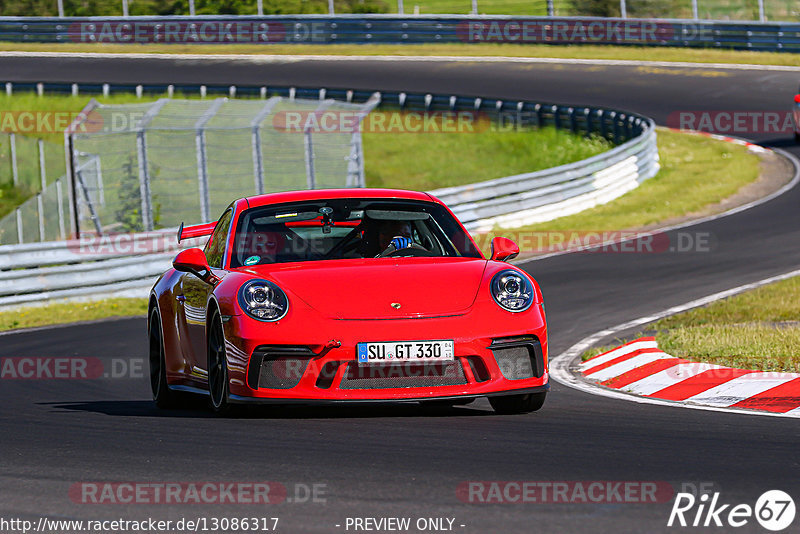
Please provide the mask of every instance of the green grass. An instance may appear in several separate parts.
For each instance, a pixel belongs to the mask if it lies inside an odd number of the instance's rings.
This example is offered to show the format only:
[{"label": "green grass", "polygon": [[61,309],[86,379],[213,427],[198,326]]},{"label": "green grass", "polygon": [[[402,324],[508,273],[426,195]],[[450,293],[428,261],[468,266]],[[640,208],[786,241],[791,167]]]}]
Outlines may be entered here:
[{"label": "green grass", "polygon": [[73,322],[89,321],[114,317],[144,316],[147,312],[148,299],[122,298],[112,298],[102,300],[83,302],[66,302],[6,311],[0,311],[0,331],[45,326]]},{"label": "green grass", "polygon": [[[660,348],[671,355],[693,361],[705,362],[737,368],[782,372],[800,372],[800,276],[760,288],[692,310],[663,319],[644,327],[647,332],[654,331]],[[593,348],[582,355],[583,360],[611,349],[617,345]]]},{"label": "green grass", "polygon": [[[552,128],[520,132],[484,130],[476,126],[476,133],[363,133],[367,186],[424,190],[476,182],[518,173],[534,171],[580,160],[598,154],[611,148],[610,142],[597,138],[589,139]],[[52,96],[39,97],[35,95],[22,93],[12,96],[0,95],[0,110],[13,111],[24,110],[78,112],[88,103],[88,97]],[[35,142],[18,137],[18,167],[26,172],[24,183],[38,180],[38,162]],[[46,136],[48,146],[60,159],[60,173],[50,172],[54,179],[64,173],[63,134],[52,133]],[[158,98],[137,99],[130,94],[97,99],[105,104],[141,103]],[[9,182],[9,165],[0,157],[0,182]],[[33,150],[19,150],[22,144],[29,145]],[[193,164],[195,156],[193,151],[190,155]],[[0,148],[0,154],[8,154]]]},{"label": "green grass", "polygon": [[477,182],[510,175],[544,169],[584,159],[603,152],[613,147],[609,142],[598,138],[586,139],[553,127],[527,132],[484,132],[472,134],[447,133],[401,134],[368,133],[363,135],[365,155],[365,173],[368,187],[395,187],[414,190],[428,190]]},{"label": "green grass", "polygon": [[[759,158],[744,147],[699,136],[659,129],[658,140],[661,169],[655,177],[644,182],[637,188],[609,203],[569,216],[516,229],[496,229],[490,235],[502,235],[517,240],[525,253],[525,242],[539,244],[538,240],[541,235],[545,246],[550,238],[546,232],[559,232],[555,236],[567,235],[564,233],[630,230],[658,224],[676,218],[700,212],[705,208],[733,195],[742,187],[756,180],[759,175]],[[531,235],[537,236],[537,242],[530,239]]]},{"label": "green grass", "polygon": [[[74,43],[55,44],[45,43],[0,43],[0,51],[33,51],[127,53],[220,54],[330,55],[356,55],[360,56],[379,55],[422,56],[489,56],[600,59],[677,62],[749,64],[769,65],[800,66],[800,54],[725,50],[700,48],[616,46],[594,45],[561,45],[493,43],[473,44],[464,43],[389,45],[376,44],[362,45],[319,45],[285,44],[254,45],[242,44],[183,45],[139,44],[135,45]],[[699,75],[722,75],[726,74],[694,69],[686,74]]]}]

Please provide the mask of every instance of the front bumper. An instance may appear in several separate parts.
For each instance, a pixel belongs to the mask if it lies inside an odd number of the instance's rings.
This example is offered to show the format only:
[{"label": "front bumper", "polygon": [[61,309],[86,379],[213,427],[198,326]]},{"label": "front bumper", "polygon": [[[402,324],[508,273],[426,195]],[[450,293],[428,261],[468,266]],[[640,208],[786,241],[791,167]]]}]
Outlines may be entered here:
[{"label": "front bumper", "polygon": [[[327,402],[414,401],[436,399],[458,399],[545,391],[549,388],[546,327],[542,308],[536,305],[529,312],[514,314],[497,309],[476,309],[464,315],[447,317],[382,320],[337,320],[308,315],[303,322],[297,317],[277,323],[260,323],[246,316],[233,316],[224,326],[228,359],[230,400],[237,403],[268,402],[292,403]],[[455,361],[447,364],[426,365],[409,363],[363,367],[356,362],[356,344],[362,342],[453,339]]]}]

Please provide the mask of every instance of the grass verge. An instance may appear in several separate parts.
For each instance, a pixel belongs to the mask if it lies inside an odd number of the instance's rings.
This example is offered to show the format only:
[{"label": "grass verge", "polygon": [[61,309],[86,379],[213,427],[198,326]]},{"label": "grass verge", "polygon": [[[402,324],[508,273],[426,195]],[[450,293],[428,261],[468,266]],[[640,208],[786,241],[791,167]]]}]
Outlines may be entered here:
[{"label": "grass verge", "polygon": [[538,130],[519,132],[488,131],[474,134],[443,133],[405,133],[395,134],[365,133],[363,137],[365,158],[366,186],[409,189],[422,191],[477,182],[511,175],[540,170],[584,159],[611,149],[613,145],[601,138],[586,138],[549,127]]},{"label": "grass verge", "polygon": [[[766,286],[683,313],[662,319],[645,327],[646,331],[656,331],[655,336],[661,349],[671,355],[691,360],[738,368],[777,372],[800,372],[800,276]],[[609,346],[590,350],[583,354],[584,360],[613,348]]]},{"label": "grass verge", "polygon": [[[366,186],[423,190],[472,183],[513,174],[535,171],[585,159],[613,148],[611,143],[599,138],[587,138],[552,128],[519,132],[511,131],[483,130],[477,127],[474,133],[363,133]],[[41,111],[76,115],[89,102],[87,97],[60,96],[52,95],[41,97],[27,92],[10,96],[0,94],[0,111]],[[18,136],[18,167],[25,172],[20,178],[22,184],[38,184],[38,153],[34,142]],[[42,136],[47,142],[47,151],[54,153],[54,169],[47,174],[54,179],[64,173],[63,133],[53,132]],[[158,97],[137,100],[134,95],[119,95],[97,100],[107,105],[155,101]],[[0,157],[0,175],[10,166]],[[0,216],[4,208],[0,197]],[[0,155],[9,152],[0,150]]]},{"label": "grass verge", "polygon": [[111,53],[190,54],[264,54],[287,55],[348,55],[363,56],[386,55],[409,56],[492,56],[577,59],[602,59],[617,60],[745,64],[789,66],[800,66],[800,55],[784,53],[725,50],[701,48],[615,46],[595,45],[560,45],[491,43],[471,44],[467,43],[388,45],[377,44],[361,45],[319,45],[285,44],[254,45],[242,44],[186,44],[139,44],[135,45],[115,44],[67,43],[60,44],[38,43],[0,43],[0,51]]},{"label": "grass verge", "polygon": [[517,241],[523,253],[543,253],[557,250],[569,241],[570,235],[584,235],[588,232],[616,232],[637,229],[700,213],[707,207],[733,195],[744,186],[756,180],[759,175],[759,158],[744,147],[700,136],[663,130],[658,131],[658,141],[661,169],[657,175],[626,194],[608,203],[567,217],[514,229],[496,229],[483,240],[487,245],[493,235],[502,235]]},{"label": "grass verge", "polygon": [[0,331],[46,326],[74,322],[88,321],[116,317],[146,316],[148,301],[145,297],[141,299],[131,298],[111,298],[96,301],[55,303],[46,305],[13,310],[0,311]]}]

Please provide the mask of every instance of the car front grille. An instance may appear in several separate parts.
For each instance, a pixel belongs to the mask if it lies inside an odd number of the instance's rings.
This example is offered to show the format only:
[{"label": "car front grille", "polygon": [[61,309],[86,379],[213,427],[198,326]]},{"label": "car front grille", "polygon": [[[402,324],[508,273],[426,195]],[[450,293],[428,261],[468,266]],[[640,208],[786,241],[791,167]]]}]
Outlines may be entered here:
[{"label": "car front grille", "polygon": [[252,357],[248,374],[248,382],[251,388],[290,389],[298,385],[314,354],[308,347],[278,346],[261,346],[255,350]]},{"label": "car front grille", "polygon": [[417,364],[360,366],[356,363],[349,363],[340,385],[340,389],[385,389],[423,387],[432,387],[468,384],[460,361],[456,359],[453,363],[445,364],[427,365]]},{"label": "car front grille", "polygon": [[517,380],[543,376],[544,370],[544,360],[540,342],[534,337],[515,338],[494,340],[490,347],[500,371],[506,379]]}]

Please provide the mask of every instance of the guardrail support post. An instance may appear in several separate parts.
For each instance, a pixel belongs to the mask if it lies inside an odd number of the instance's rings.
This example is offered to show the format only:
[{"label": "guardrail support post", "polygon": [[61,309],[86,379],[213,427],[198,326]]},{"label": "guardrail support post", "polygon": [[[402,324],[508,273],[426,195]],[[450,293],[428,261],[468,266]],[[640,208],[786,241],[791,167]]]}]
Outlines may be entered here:
[{"label": "guardrail support post", "polygon": [[263,16],[263,0],[257,0],[257,12],[258,16]]},{"label": "guardrail support post", "polygon": [[122,0],[122,5],[123,17],[127,18],[129,16],[128,1],[129,0]]},{"label": "guardrail support post", "polygon": [[63,0],[57,0],[57,3],[58,17],[62,18],[65,17]]},{"label": "guardrail support post", "polygon": [[758,0],[759,17],[759,21],[763,23],[764,22],[766,21],[765,8],[764,4],[764,0]]},{"label": "guardrail support post", "polygon": [[328,0],[328,5],[329,15],[334,15],[335,13],[334,4],[334,0]]},{"label": "guardrail support post", "polygon": [[194,0],[189,0],[189,6],[190,16],[195,16],[195,4]]},{"label": "guardrail support post", "polygon": [[621,17],[623,18],[627,18],[627,9],[626,0],[620,0],[620,7]]},{"label": "guardrail support post", "polygon": [[547,0],[547,16],[551,17],[555,17],[554,10],[554,4],[553,0]]},{"label": "guardrail support post", "polygon": [[477,0],[472,0],[472,5],[471,14],[476,15],[478,14],[478,7]]},{"label": "guardrail support post", "polygon": [[693,19],[696,19],[695,20],[699,19],[698,0],[692,0],[692,9]]}]

